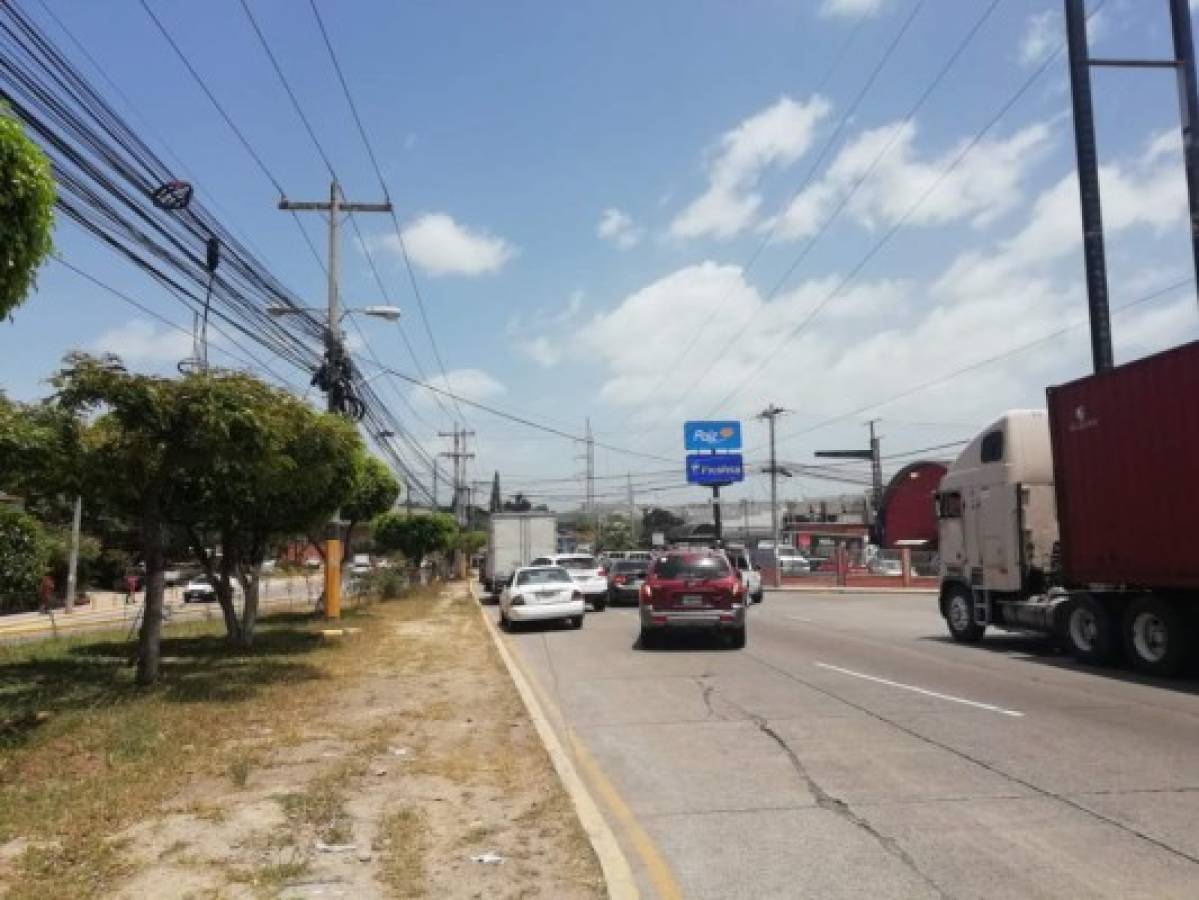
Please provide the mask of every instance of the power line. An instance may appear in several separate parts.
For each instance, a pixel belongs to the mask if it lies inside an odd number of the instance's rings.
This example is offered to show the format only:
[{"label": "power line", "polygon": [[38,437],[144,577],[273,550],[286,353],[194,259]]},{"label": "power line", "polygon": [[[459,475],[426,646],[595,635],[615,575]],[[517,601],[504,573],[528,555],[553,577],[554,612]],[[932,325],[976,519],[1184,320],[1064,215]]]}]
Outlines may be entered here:
[{"label": "power line", "polygon": [[[344,95],[353,117],[375,173],[385,197],[390,201],[390,195],[381,169],[334,48],[315,0],[309,0],[312,11]],[[393,208],[390,214],[398,245],[423,325],[440,372],[447,386],[451,384],[441,353],[430,324],[422,294],[408,252],[401,225]],[[459,401],[454,399],[455,407],[463,424],[467,422]]]},{"label": "power line", "polygon": [[[1061,53],[1060,43],[1025,80],[1014,93],[955,156],[904,213],[837,284],[812,311],[784,336],[769,353],[765,354],[761,363],[753,368],[716,406],[721,407],[740,392],[748,382],[760,372],[784,346],[792,340],[812,322],[828,304],[840,294],[907,223],[912,216],[940,187],[948,176],[954,172],[981,141],[1012,109]],[[1104,4],[1099,3],[1090,15],[1095,15]]]},{"label": "power line", "polygon": [[[882,400],[872,402],[854,410],[827,418],[814,425],[790,433],[780,439],[787,440],[814,432],[836,423],[846,420],[949,381],[968,373],[1019,354],[1041,344],[1054,340],[1087,323],[1086,319],[1080,319],[1037,338],[918,384]],[[1183,288],[1190,288],[1194,283],[1193,279],[1188,278],[1152,292],[1115,308],[1112,315],[1120,314],[1141,305],[1163,297]]]}]

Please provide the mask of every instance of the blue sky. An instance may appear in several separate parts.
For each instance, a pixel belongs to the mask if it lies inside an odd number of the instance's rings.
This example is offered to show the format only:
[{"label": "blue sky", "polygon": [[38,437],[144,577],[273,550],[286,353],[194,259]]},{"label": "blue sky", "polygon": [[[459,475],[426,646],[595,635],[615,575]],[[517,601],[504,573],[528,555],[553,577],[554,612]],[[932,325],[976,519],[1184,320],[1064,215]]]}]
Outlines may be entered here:
[{"label": "blue sky", "polygon": [[[987,6],[982,0],[926,0],[852,117],[846,112],[912,10],[916,0],[759,0],[755,2],[406,3],[321,1],[321,8],[391,187],[451,381],[461,393],[578,433],[586,416],[607,443],[681,460],[681,420],[709,415],[744,417],[772,401],[796,411],[780,424],[786,458],[808,463],[814,448],[861,444],[866,417],[881,417],[885,451],[898,452],[968,437],[1007,407],[1042,404],[1044,385],[1087,373],[1086,328],[939,385],[805,434],[796,433],[1067,326],[1085,315],[1065,63],[1061,56],[923,203],[922,193],[1062,40],[1058,0],[1001,0],[946,79],[902,132],[903,116]],[[203,97],[137,2],[45,0],[133,102],[113,101],[165,159],[164,139],[214,212],[249,240],[276,274],[313,303],[323,302],[323,278],[271,186]],[[1095,81],[1113,306],[1191,276],[1175,96],[1168,73],[1098,72]],[[293,200],[327,194],[327,174],[268,65],[237,0],[151,3]],[[172,371],[188,340],[50,263],[34,296],[0,330],[0,385],[19,399],[39,396],[63,352],[76,347],[115,349],[139,369]],[[306,3],[250,0],[254,11],[353,199],[377,200],[378,188]],[[576,446],[479,413],[467,413],[478,435],[477,478],[500,468],[507,486],[565,495],[579,489],[537,483],[580,472]],[[1197,336],[1199,320],[1193,289],[1182,289],[1116,317],[1117,356],[1124,360]],[[1167,6],[1158,0],[1107,0],[1092,22],[1096,53],[1168,56]],[[67,222],[55,237],[63,256],[188,327],[178,304]],[[384,215],[360,220],[425,371],[437,372]],[[354,305],[381,302],[361,251],[346,238],[343,297]],[[376,353],[399,370],[414,372],[393,324],[370,322],[363,326]],[[658,472],[667,464],[601,449],[601,474]],[[413,426],[433,449],[440,412],[419,391],[411,398],[426,422]],[[839,293],[840,282],[900,220],[899,231]],[[35,1],[28,11],[76,57]],[[826,493],[833,486],[799,481],[788,495]],[[750,457],[760,458],[760,426],[748,426]],[[760,477],[732,495],[765,496]],[[670,500],[701,499],[701,491],[655,493]],[[817,242],[805,243],[852,191]],[[639,485],[663,485],[673,478],[644,473]],[[309,232],[323,248],[321,222],[312,216]],[[785,338],[819,306],[821,311],[789,341]]]}]

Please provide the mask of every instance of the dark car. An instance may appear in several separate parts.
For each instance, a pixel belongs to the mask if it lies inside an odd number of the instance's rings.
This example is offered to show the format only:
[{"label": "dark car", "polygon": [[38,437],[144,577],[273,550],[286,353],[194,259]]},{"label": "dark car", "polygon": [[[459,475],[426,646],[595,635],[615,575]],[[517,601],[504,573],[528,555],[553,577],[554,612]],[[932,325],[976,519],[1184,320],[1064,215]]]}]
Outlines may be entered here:
[{"label": "dark car", "polygon": [[678,629],[710,629],[724,634],[735,648],[743,648],[746,643],[746,602],[745,587],[721,550],[686,549],[669,551],[659,556],[652,562],[640,595],[641,644],[643,648],[655,646],[667,631]]},{"label": "dark car", "polygon": [[614,560],[608,572],[608,588],[609,604],[614,605],[623,602],[634,604],[638,602],[641,587],[647,577],[648,561],[642,560]]}]

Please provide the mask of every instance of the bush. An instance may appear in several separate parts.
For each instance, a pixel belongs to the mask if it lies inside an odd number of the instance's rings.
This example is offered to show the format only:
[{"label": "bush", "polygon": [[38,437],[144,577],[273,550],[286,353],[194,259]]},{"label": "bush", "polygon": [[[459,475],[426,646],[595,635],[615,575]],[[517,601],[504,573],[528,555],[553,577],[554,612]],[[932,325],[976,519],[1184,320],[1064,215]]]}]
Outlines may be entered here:
[{"label": "bush", "polygon": [[408,576],[398,568],[381,568],[374,571],[363,579],[363,591],[381,600],[399,599],[407,591],[409,584]]},{"label": "bush", "polygon": [[0,507],[0,612],[14,612],[38,608],[41,582],[47,570],[49,555],[45,535],[39,522],[28,514],[14,508]]}]

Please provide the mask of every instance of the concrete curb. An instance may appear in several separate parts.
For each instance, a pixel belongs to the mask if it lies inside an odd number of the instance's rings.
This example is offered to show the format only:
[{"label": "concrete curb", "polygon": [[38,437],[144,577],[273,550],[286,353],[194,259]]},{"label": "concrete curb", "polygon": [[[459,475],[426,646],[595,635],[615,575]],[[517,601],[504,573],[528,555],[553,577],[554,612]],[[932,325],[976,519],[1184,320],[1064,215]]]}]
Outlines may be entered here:
[{"label": "concrete curb", "polygon": [[[485,608],[479,603],[478,610],[487,631],[517,690],[575,810],[601,866],[608,894],[614,900],[637,900],[640,896],[631,867],[617,840],[594,799],[557,736],[537,697],[488,616]],[[478,603],[473,584],[468,584],[468,593],[472,601]]]}]

